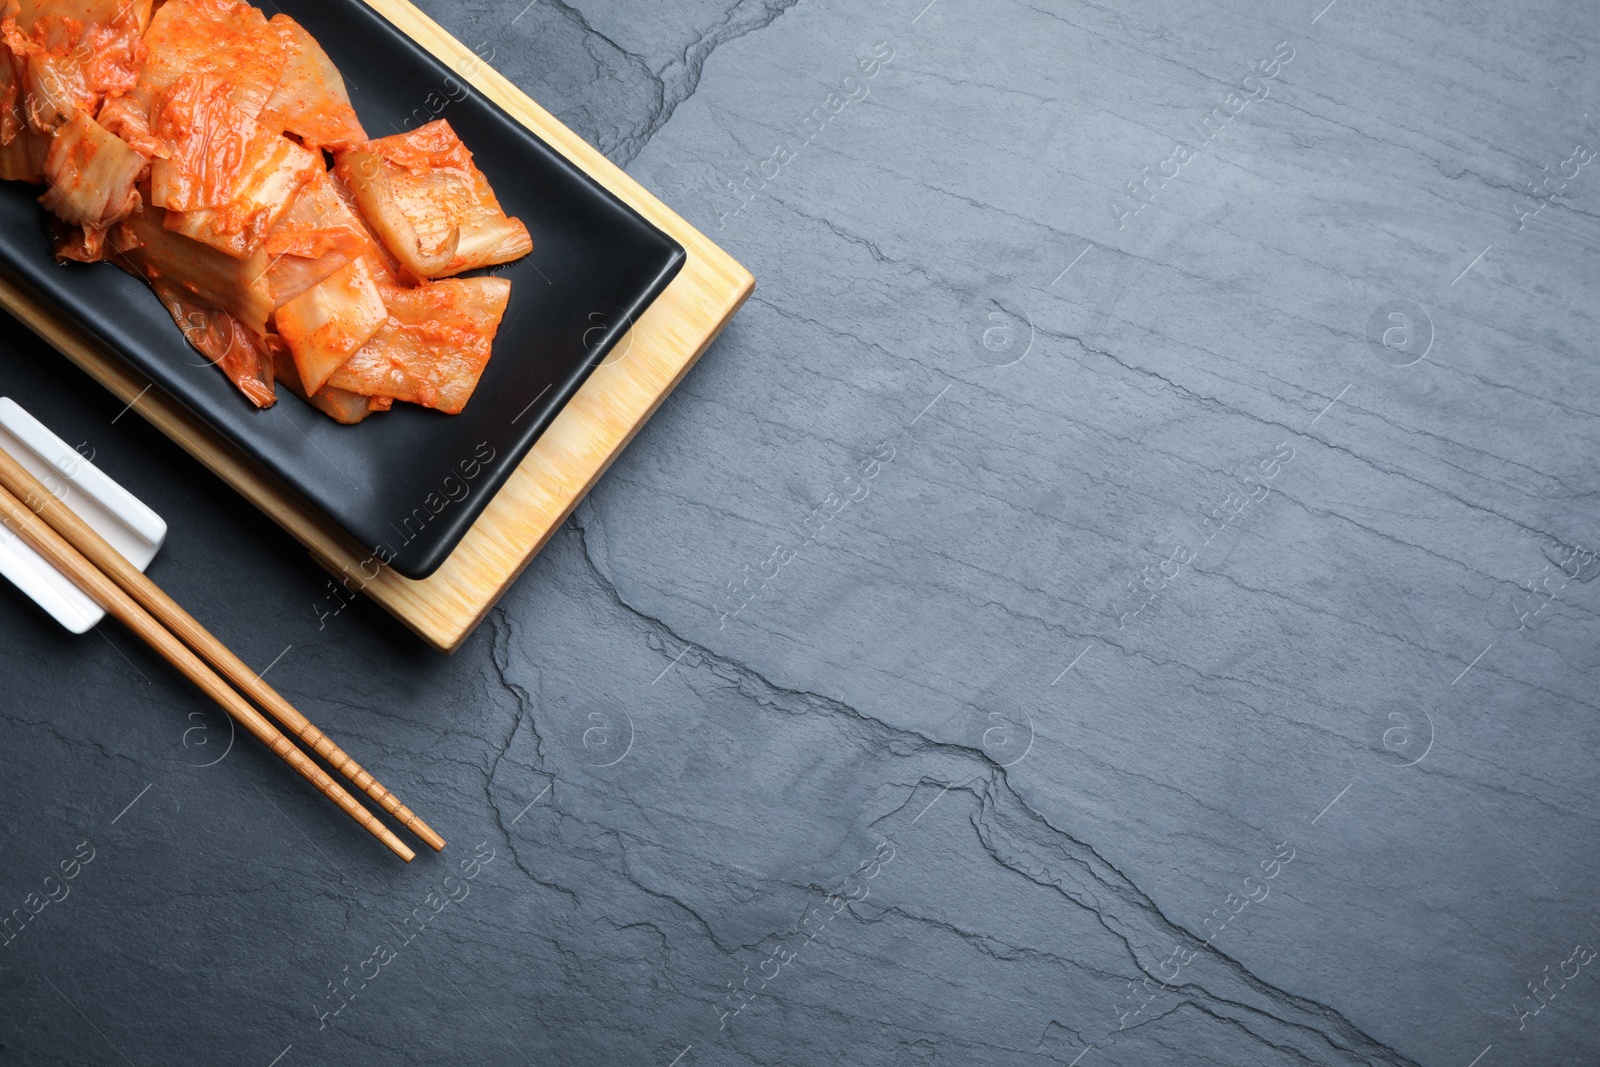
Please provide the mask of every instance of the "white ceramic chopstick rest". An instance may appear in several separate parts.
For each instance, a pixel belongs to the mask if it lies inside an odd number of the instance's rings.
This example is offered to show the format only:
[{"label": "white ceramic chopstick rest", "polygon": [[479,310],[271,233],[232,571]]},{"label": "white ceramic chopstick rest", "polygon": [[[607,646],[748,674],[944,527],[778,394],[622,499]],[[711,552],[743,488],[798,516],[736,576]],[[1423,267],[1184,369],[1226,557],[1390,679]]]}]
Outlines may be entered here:
[{"label": "white ceramic chopstick rest", "polygon": [[[9,398],[0,398],[0,448],[17,460],[89,526],[143,572],[163,545],[168,529],[165,521]],[[0,573],[72,633],[85,634],[102,620],[106,612],[10,530],[0,525]]]}]

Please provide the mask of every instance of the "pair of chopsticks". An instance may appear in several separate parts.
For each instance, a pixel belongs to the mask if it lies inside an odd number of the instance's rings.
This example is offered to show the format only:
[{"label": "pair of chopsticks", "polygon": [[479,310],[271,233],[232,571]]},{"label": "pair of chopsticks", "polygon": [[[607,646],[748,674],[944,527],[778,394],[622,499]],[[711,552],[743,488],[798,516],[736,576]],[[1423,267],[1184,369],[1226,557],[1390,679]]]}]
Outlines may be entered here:
[{"label": "pair of chopsticks", "polygon": [[0,522],[178,669],[245,728],[402,859],[410,863],[416,853],[245,699],[249,698],[431,848],[442,851],[446,842],[143,574],[44,487],[16,459],[0,449]]}]

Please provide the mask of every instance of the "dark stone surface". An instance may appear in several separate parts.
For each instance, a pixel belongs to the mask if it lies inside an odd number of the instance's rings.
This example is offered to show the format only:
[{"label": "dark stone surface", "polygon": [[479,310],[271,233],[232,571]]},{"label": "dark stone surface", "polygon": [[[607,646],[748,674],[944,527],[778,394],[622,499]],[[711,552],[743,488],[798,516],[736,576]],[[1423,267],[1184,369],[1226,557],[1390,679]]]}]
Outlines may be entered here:
[{"label": "dark stone surface", "polygon": [[[757,296],[480,631],[454,659],[434,656],[367,604],[317,625],[325,577],[288,538],[14,323],[0,336],[0,385],[173,523],[155,577],[453,841],[404,868],[223,720],[118,626],[70,639],[9,588],[0,594],[0,912],[20,907],[86,841],[94,859],[0,954],[0,1064],[889,1064],[1581,1064],[1600,1052],[1600,988],[1580,946],[1600,944],[1596,890],[1597,491],[1596,167],[1551,180],[1545,210],[1519,194],[1600,141],[1589,117],[1600,23],[1592,5],[1537,2],[1082,5],[936,0],[677,0],[671,3],[429,1],[430,13],[743,260],[761,280]],[[494,856],[408,944],[401,924],[482,844]]]}]

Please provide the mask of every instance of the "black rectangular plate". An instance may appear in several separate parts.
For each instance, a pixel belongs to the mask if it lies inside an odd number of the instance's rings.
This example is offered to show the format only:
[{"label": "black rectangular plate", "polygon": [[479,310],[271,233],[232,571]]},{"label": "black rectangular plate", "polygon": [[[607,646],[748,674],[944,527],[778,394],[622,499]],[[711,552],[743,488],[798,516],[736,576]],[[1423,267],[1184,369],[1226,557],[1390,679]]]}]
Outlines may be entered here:
[{"label": "black rectangular plate", "polygon": [[451,417],[403,403],[356,426],[340,426],[280,388],[278,405],[259,412],[187,342],[148,288],[111,264],[57,266],[50,255],[36,186],[0,182],[0,270],[121,357],[206,424],[408,578],[425,578],[441,565],[560,410],[682,267],[685,250],[428,53],[359,0],[275,0],[274,5],[312,32],[344,74],[355,106],[370,137],[385,136],[443,117],[451,123],[489,179],[507,213],[525,221],[535,241],[531,256],[494,272],[513,282],[511,300],[480,385],[463,413]]}]

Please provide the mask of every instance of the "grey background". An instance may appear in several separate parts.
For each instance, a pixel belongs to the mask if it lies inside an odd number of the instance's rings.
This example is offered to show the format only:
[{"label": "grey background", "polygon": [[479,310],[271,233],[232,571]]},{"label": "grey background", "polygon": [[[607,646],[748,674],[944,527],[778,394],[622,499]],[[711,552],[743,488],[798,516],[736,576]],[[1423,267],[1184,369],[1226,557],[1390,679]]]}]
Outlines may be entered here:
[{"label": "grey background", "polygon": [[[752,301],[464,650],[443,659],[366,603],[325,618],[326,579],[293,542],[14,323],[3,330],[0,386],[172,521],[155,577],[453,841],[405,868],[225,721],[118,626],[71,639],[11,589],[0,590],[0,913],[18,907],[86,840],[95,858],[0,955],[0,1064],[1170,1064],[1591,1064],[1600,997],[1582,946],[1600,944],[1595,902],[1596,456],[1595,275],[1600,169],[1587,165],[1600,11],[1572,1],[1018,3],[1007,0],[670,0],[428,1],[429,13],[742,260],[760,280]],[[408,945],[398,928],[482,842],[494,857]],[[1197,154],[1134,215],[1126,184],[1159,173],[1180,140]],[[1255,94],[1207,145],[1194,130],[1249,77]],[[370,970],[379,943],[396,953],[336,1016],[332,984]],[[883,42],[894,57],[865,80],[858,64]]]}]

